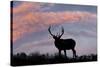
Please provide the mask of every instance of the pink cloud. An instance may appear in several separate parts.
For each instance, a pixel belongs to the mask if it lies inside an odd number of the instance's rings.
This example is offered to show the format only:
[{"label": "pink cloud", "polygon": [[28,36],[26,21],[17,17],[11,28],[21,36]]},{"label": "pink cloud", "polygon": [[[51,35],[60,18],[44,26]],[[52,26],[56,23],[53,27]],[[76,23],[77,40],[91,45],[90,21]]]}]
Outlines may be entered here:
[{"label": "pink cloud", "polygon": [[24,16],[22,15],[15,18],[14,17],[13,24],[13,37],[14,41],[21,37],[24,33],[28,33],[38,31],[43,29],[44,27],[45,25],[45,27],[53,24],[70,23],[68,22],[80,22],[84,20],[86,21],[87,20],[90,18],[91,19],[92,18],[96,18],[96,15],[94,14],[89,13],[85,12],[36,12],[34,13],[28,13],[25,15]]},{"label": "pink cloud", "polygon": [[20,6],[13,8],[13,13],[15,14],[19,14],[24,13],[30,10],[37,10],[41,7],[39,3],[26,2],[23,2]]}]

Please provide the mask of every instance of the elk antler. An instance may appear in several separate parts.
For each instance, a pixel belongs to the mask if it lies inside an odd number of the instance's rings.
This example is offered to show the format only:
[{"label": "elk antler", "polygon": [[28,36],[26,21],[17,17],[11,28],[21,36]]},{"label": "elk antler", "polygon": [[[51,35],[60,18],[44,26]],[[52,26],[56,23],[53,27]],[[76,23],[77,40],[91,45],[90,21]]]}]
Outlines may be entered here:
[{"label": "elk antler", "polygon": [[64,33],[64,28],[62,26],[62,31],[61,35],[58,36],[61,37]]},{"label": "elk antler", "polygon": [[51,30],[51,25],[48,29],[49,33],[53,36],[56,36],[52,34],[50,28]]}]

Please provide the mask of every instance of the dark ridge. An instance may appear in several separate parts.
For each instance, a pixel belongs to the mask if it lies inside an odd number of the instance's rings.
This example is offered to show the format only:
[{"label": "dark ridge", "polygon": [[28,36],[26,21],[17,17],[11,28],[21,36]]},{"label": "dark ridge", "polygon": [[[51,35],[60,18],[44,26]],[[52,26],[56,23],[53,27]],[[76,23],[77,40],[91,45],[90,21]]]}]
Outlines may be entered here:
[{"label": "dark ridge", "polygon": [[63,55],[59,56],[59,53],[57,53],[54,55],[44,54],[46,55],[42,54],[42,55],[38,53],[32,53],[29,55],[24,54],[26,53],[17,53],[17,54],[12,56],[11,59],[11,65],[13,66],[17,66],[30,65],[38,65],[47,64],[51,64],[64,63],[71,63],[80,62],[84,62],[97,61],[97,55],[95,54],[85,55],[75,57],[77,58],[72,58],[66,57]]}]

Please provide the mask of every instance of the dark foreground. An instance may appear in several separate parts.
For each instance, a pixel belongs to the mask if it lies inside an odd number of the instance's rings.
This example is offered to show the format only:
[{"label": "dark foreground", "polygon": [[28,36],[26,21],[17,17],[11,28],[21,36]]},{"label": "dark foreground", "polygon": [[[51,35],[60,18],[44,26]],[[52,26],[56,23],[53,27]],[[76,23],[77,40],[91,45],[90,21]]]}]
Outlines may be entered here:
[{"label": "dark foreground", "polygon": [[79,57],[73,58],[65,57],[64,55],[60,56],[58,54],[52,55],[47,54],[45,55],[41,55],[38,53],[31,54],[27,56],[25,53],[21,53],[19,54],[13,55],[11,59],[11,64],[12,66],[16,66],[29,65],[35,65],[46,64],[50,64],[63,63],[69,63],[80,62],[84,62],[97,61],[97,55],[93,54],[89,55],[77,56]]}]

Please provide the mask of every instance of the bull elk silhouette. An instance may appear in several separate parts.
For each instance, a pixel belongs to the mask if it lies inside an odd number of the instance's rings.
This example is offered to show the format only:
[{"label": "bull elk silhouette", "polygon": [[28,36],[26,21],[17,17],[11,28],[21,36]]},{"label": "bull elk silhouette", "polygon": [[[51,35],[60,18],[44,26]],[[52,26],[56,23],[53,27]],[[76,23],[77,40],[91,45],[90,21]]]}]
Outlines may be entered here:
[{"label": "bull elk silhouette", "polygon": [[51,25],[48,29],[49,32],[55,41],[54,42],[54,43],[56,47],[59,51],[59,55],[61,56],[61,51],[63,50],[66,57],[67,57],[66,52],[66,50],[72,50],[73,54],[73,58],[77,57],[76,56],[76,52],[75,47],[76,43],[75,40],[71,39],[61,39],[61,37],[64,33],[64,28],[62,26],[62,33],[60,34],[57,33],[57,35],[52,34],[51,29]]}]

